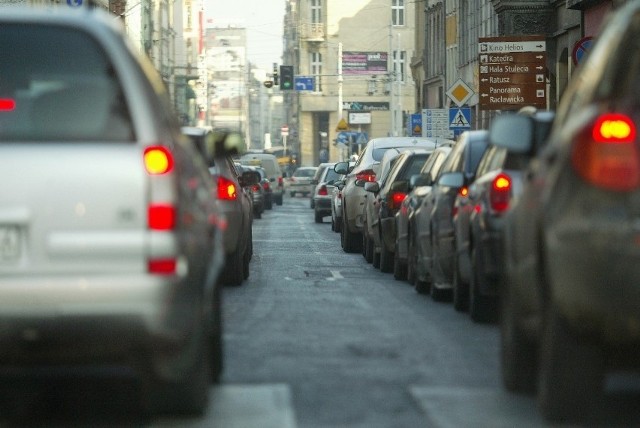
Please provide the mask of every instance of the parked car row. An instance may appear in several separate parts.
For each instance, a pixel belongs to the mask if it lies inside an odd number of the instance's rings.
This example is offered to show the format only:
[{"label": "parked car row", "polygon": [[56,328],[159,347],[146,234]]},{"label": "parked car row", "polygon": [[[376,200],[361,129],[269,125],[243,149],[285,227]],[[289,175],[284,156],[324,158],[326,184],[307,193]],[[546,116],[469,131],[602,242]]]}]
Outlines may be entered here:
[{"label": "parked car row", "polygon": [[640,2],[629,2],[610,16],[598,39],[570,82],[556,113],[526,108],[516,113],[495,116],[488,130],[465,131],[456,142],[446,142],[419,149],[398,149],[399,143],[381,150],[381,140],[370,140],[355,167],[336,162],[334,170],[345,177],[335,193],[340,196],[341,218],[332,213],[332,226],[340,218],[341,246],[345,252],[361,251],[367,262],[400,280],[406,279],[419,293],[429,293],[434,300],[451,300],[456,311],[467,311],[475,322],[495,322],[500,324],[502,382],[508,391],[536,394],[539,409],[547,420],[564,423],[579,422],[604,404],[609,374],[639,370],[640,326],[639,260],[640,176],[640,145],[638,134],[640,49],[631,49],[640,39]]}]

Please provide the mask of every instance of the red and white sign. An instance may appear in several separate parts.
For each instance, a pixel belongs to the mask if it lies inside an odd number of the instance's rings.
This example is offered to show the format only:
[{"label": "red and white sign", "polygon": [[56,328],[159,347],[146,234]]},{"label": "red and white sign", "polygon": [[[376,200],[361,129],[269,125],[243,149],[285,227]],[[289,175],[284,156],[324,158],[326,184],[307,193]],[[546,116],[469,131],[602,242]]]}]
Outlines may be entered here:
[{"label": "red and white sign", "polygon": [[289,129],[287,125],[283,125],[281,128],[281,136],[288,136],[289,134]]}]

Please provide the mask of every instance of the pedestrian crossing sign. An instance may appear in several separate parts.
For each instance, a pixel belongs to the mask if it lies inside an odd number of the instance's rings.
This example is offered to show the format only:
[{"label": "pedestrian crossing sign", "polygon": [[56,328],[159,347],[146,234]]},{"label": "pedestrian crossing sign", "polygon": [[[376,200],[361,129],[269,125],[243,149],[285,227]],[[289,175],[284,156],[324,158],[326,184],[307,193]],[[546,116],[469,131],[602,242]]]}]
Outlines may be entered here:
[{"label": "pedestrian crossing sign", "polygon": [[450,108],[449,111],[449,129],[464,128],[471,128],[471,113],[470,108]]}]

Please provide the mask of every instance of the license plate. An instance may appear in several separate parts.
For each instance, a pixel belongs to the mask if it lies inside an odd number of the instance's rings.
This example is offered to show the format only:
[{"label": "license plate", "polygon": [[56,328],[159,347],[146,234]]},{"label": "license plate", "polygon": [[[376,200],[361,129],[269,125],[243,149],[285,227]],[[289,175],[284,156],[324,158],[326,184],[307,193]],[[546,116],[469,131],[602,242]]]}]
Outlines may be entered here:
[{"label": "license plate", "polygon": [[20,232],[19,228],[16,226],[0,226],[0,262],[10,262],[15,261],[19,258],[21,249]]}]

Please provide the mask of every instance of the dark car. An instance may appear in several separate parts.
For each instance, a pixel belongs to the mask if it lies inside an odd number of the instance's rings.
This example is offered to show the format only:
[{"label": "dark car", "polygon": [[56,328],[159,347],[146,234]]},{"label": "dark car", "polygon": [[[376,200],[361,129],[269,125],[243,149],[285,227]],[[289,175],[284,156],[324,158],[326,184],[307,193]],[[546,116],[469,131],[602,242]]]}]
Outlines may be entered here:
[{"label": "dark car", "polygon": [[640,2],[632,1],[613,13],[567,88],[559,106],[546,145],[536,154],[537,128],[535,118],[516,115],[496,118],[490,129],[491,142],[514,152],[533,156],[524,175],[522,193],[507,215],[504,227],[506,276],[500,296],[502,303],[501,335],[503,381],[508,390],[533,391],[536,386],[539,407],[545,417],[556,422],[578,420],[603,401],[606,375],[621,370],[637,372],[640,368],[639,348],[640,302],[639,283],[640,154],[637,127],[640,104]]},{"label": "dark car", "polygon": [[[222,283],[226,285],[240,285],[249,275],[249,264],[252,257],[253,246],[252,240],[253,204],[250,194],[244,188],[245,180],[241,177],[242,172],[237,169],[232,155],[223,153],[214,155],[208,159],[209,172],[217,183],[217,200],[220,207],[227,219],[223,242],[226,255],[224,269],[221,276]],[[202,127],[182,127],[183,134],[187,136],[198,146],[208,147],[214,144],[221,131],[214,131],[210,128]]]},{"label": "dark car", "polygon": [[325,217],[331,215],[331,209],[332,197],[335,185],[335,183],[341,179],[341,175],[337,174],[333,169],[333,163],[329,163],[322,170],[317,180],[312,197],[314,213],[314,219],[316,223],[322,223],[324,218]]},{"label": "dark car", "polygon": [[[451,294],[455,265],[455,258],[456,252],[454,236],[453,215],[454,202],[461,186],[455,186],[445,180],[443,175],[433,188],[429,196],[433,203],[431,218],[432,259],[431,274],[432,278],[431,295],[434,299],[441,299]],[[458,173],[462,181],[462,186],[467,186],[473,182],[479,162],[488,145],[488,132],[484,130],[475,130],[462,133],[457,144],[449,156],[449,160],[443,168],[447,167],[446,171],[447,175]]]},{"label": "dark car", "polygon": [[[227,221],[217,201],[219,187],[209,174],[203,154],[182,132],[162,79],[145,56],[131,46],[121,20],[102,10],[62,8],[23,8],[3,7],[0,16],[0,171],[4,185],[0,191],[0,365],[4,374],[12,372],[22,377],[82,375],[83,379],[99,373],[130,373],[139,380],[139,401],[149,413],[202,414],[207,410],[210,381],[218,378],[222,365],[221,291],[217,281],[223,259],[222,232]],[[234,141],[225,137],[219,146],[212,146],[212,155],[225,156]]]},{"label": "dark car", "polygon": [[402,278],[402,272],[397,273],[396,268],[401,270],[406,269],[406,279],[412,285],[414,285],[415,279],[415,259],[413,249],[414,245],[411,240],[414,227],[415,215],[415,210],[420,204],[423,198],[430,193],[432,185],[438,175],[439,171],[452,148],[450,145],[444,145],[435,149],[421,170],[419,174],[412,176],[409,181],[409,192],[402,202],[400,210],[396,214],[396,250],[394,253],[394,276]]},{"label": "dark car", "polygon": [[242,187],[249,195],[252,201],[253,213],[253,217],[256,219],[260,219],[265,209],[265,192],[261,183],[262,179],[262,175],[255,167],[245,166],[235,163],[235,165],[239,172],[241,177],[240,183]]},{"label": "dark car", "polygon": [[[365,190],[374,194],[374,199],[372,216],[368,220],[378,225],[373,228],[374,238],[373,242],[374,246],[373,250],[374,266],[379,264],[379,268],[383,272],[394,272],[394,256],[397,232],[395,216],[409,190],[409,178],[419,173],[434,149],[428,149],[402,150],[397,156],[383,182],[373,182],[365,183]],[[404,278],[405,274],[401,272],[401,268],[397,267],[397,276]],[[379,256],[379,263],[374,260]]]}]

